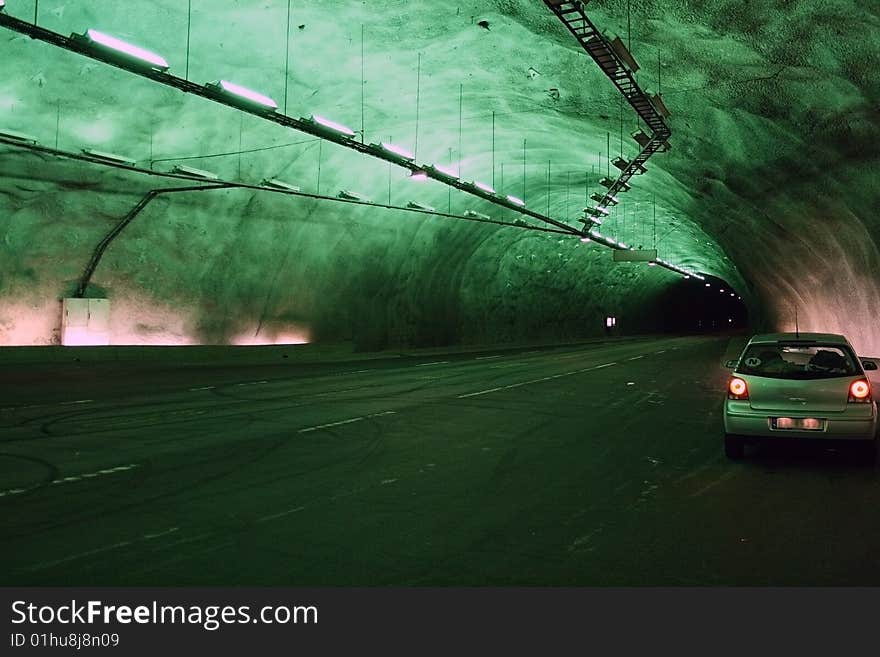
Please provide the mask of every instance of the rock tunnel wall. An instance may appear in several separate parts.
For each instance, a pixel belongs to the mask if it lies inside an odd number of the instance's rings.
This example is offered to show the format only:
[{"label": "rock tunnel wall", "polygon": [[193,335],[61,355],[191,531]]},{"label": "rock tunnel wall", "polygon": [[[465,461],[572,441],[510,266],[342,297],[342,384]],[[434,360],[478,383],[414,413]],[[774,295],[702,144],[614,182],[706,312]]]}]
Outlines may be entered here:
[{"label": "rock tunnel wall", "polygon": [[[788,328],[797,305],[802,330],[840,331],[850,335],[863,353],[880,354],[876,309],[880,300],[880,225],[876,217],[878,98],[878,14],[873,2],[754,2],[632,1],[632,50],[644,65],[639,82],[653,92],[659,54],[664,98],[673,111],[673,151],[655,158],[602,230],[630,244],[657,245],[663,258],[722,278],[748,301],[762,328]],[[660,297],[678,278],[656,268],[612,265],[610,251],[567,238],[384,210],[235,190],[159,198],[111,247],[92,282],[114,302],[116,341],[144,343],[352,340],[364,347],[571,338],[600,331],[605,314],[617,314],[628,332],[657,328]],[[443,163],[573,224],[611,157],[637,152],[627,133],[638,125],[613,88],[542,4],[528,0],[475,3],[411,1],[293,3],[287,96],[284,102],[286,4],[282,1],[193,2],[190,63],[185,65],[187,16],[181,2],[139,2],[135,22],[128,2],[43,0],[40,23],[65,34],[94,27],[164,54],[175,73],[199,82],[227,78],[274,96],[291,116],[326,115],[363,130],[367,142],[391,140],[417,152],[419,161]],[[388,165],[157,85],[24,37],[2,32],[0,46],[7,73],[0,81],[0,123],[71,151],[87,147],[125,154],[160,172],[179,162],[249,182],[276,177],[326,194],[347,188],[398,206],[414,200],[457,213],[470,208],[510,221],[516,218],[432,182],[419,186]],[[51,343],[58,319],[57,298],[70,292],[95,243],[149,189],[169,182],[6,148],[0,154],[0,344]],[[610,32],[626,34],[627,2],[591,2],[593,20]],[[33,3],[9,2],[9,13],[32,16]]]}]

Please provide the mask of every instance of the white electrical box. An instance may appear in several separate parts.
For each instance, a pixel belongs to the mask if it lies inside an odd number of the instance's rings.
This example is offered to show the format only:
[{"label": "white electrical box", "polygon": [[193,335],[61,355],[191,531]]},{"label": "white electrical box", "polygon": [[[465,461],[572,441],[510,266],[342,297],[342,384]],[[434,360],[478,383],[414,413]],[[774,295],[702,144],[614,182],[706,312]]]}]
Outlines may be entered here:
[{"label": "white electrical box", "polygon": [[108,299],[91,299],[69,298],[62,301],[62,323],[61,340],[63,346],[104,346],[109,345],[109,327],[110,303]]}]

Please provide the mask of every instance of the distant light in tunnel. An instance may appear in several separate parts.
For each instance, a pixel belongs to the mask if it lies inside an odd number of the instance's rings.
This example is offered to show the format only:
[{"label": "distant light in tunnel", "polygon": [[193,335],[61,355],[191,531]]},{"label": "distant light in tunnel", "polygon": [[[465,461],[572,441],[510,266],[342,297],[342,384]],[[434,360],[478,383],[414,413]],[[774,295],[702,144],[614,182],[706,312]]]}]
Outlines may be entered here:
[{"label": "distant light in tunnel", "polygon": [[718,290],[721,292],[719,293],[723,293],[726,291],[723,289]]},{"label": "distant light in tunnel", "polygon": [[706,287],[711,287],[711,284],[710,283],[706,283],[705,286]]},{"label": "distant light in tunnel", "polygon": [[390,143],[382,142],[380,145],[383,150],[398,156],[406,160],[411,161],[415,159],[415,155],[409,151],[403,148]]},{"label": "distant light in tunnel", "polygon": [[487,184],[479,181],[474,181],[473,184],[475,187],[487,193],[491,194],[495,194],[496,192],[494,188]]},{"label": "distant light in tunnel", "polygon": [[583,236],[580,238],[580,242],[583,243],[587,243],[591,242],[591,238],[588,236]]},{"label": "distant light in tunnel", "polygon": [[169,64],[164,58],[157,54],[137,46],[128,43],[93,29],[89,29],[82,35],[73,35],[73,38],[85,39],[93,45],[99,46],[141,61],[163,71],[169,69]]},{"label": "distant light in tunnel", "polygon": [[509,195],[506,196],[506,197],[508,201],[516,205],[523,207],[525,206],[525,202],[521,199],[517,197]]},{"label": "distant light in tunnel", "polygon": [[315,115],[310,115],[309,121],[322,127],[349,137],[355,137],[355,132],[349,128],[341,124],[321,116]]},{"label": "distant light in tunnel", "polygon": [[649,261],[648,264],[648,266],[656,266],[657,263],[654,261]]},{"label": "distant light in tunnel", "polygon": [[279,107],[273,99],[260,93],[226,80],[219,80],[218,82],[210,83],[205,86],[237,97],[260,106],[275,110]]},{"label": "distant light in tunnel", "polygon": [[260,184],[262,186],[292,192],[300,192],[302,188],[276,179],[264,179]]}]

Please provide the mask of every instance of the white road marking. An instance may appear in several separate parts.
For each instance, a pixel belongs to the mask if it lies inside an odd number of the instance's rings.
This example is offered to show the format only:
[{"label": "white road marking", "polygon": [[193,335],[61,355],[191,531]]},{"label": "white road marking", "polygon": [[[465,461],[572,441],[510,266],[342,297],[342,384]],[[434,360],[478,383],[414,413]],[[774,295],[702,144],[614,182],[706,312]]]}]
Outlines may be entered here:
[{"label": "white road marking", "polygon": [[150,540],[171,534],[178,531],[180,527],[174,527],[167,530],[158,533],[152,534],[145,534],[142,539]]},{"label": "white road marking", "polygon": [[35,405],[30,405],[14,407],[8,407],[0,408],[0,412],[10,412],[19,410],[35,408],[39,408],[47,406],[47,404],[33,404]]},{"label": "white road marking", "polygon": [[93,399],[86,399],[82,400],[79,400],[59,403],[59,405],[72,405],[90,403],[94,401]]},{"label": "white road marking", "polygon": [[278,513],[258,518],[255,522],[259,523],[269,521],[304,510],[307,507],[303,506],[299,506],[294,508]]},{"label": "white road marking", "polygon": [[615,362],[605,364],[568,372],[560,374],[543,377],[527,381],[511,384],[504,386],[489,389],[461,395],[457,396],[460,399],[479,396],[503,390],[508,390],[532,384],[551,380],[582,373],[596,370],[612,366],[618,364]]},{"label": "white road marking", "polygon": [[361,421],[367,419],[386,416],[397,413],[394,411],[385,411],[378,413],[370,414],[365,416],[361,416],[336,422],[328,423],[305,428],[298,430],[298,433],[306,433],[328,428],[345,425]]},{"label": "white road marking", "polygon": [[237,386],[250,386],[257,385],[266,384],[269,382],[267,381],[257,381],[255,382],[246,382],[235,384]]},{"label": "white road marking", "polygon": [[387,479],[380,481],[381,485],[386,485],[394,483],[398,481],[398,479],[396,478],[390,478],[392,479]]},{"label": "white road marking", "polygon": [[500,358],[503,356],[501,355],[493,355],[491,356],[484,356],[476,357],[475,360],[480,360],[495,359]]},{"label": "white road marking", "polygon": [[712,488],[722,483],[728,479],[738,474],[738,471],[734,470],[728,470],[723,474],[698,490],[688,496],[692,498],[700,496]]},{"label": "white road marking", "polygon": [[638,355],[640,356],[637,356],[627,359],[629,361],[633,361],[644,358],[644,356],[642,355]]},{"label": "white road marking", "polygon": [[217,387],[215,386],[206,386],[202,387],[190,388],[189,391],[201,391],[214,389]]},{"label": "white road marking", "polygon": [[[94,472],[70,476],[50,481],[48,485],[56,485],[81,481],[85,479],[90,479],[117,472],[124,471],[139,467],[139,464],[128,464],[130,465],[115,467],[117,468],[99,470]],[[36,490],[43,486],[39,485],[26,488],[17,488],[0,491],[0,497],[22,494]]]},{"label": "white road marking", "polygon": [[435,361],[437,362],[433,362],[417,364],[416,367],[421,367],[437,365],[443,364],[447,364],[450,362],[448,361]]},{"label": "white road marking", "polygon": [[152,540],[169,534],[177,531],[178,527],[174,527],[167,530],[153,534],[146,534],[136,539],[121,541],[116,543],[75,554],[55,560],[34,564],[23,569],[25,571],[42,570],[63,564],[85,557],[92,556],[132,545],[138,542]]},{"label": "white road marking", "polygon": [[345,425],[364,420],[364,417],[357,417],[341,421],[319,425],[298,430],[298,433],[305,433],[333,427]]},{"label": "white road marking", "polygon": [[666,353],[666,350],[662,350],[655,352],[657,354],[661,354]]}]

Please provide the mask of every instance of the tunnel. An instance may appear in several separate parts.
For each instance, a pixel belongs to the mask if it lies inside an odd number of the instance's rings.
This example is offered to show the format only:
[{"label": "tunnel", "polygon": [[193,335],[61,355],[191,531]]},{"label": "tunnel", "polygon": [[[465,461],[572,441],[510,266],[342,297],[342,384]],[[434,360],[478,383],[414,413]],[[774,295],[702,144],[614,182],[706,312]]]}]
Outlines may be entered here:
[{"label": "tunnel", "polygon": [[[880,134],[879,9],[866,2],[689,0],[290,1],[0,0],[0,426],[4,585],[877,585],[876,467],[845,441],[778,441],[731,460],[722,448],[730,402],[753,336],[774,336],[801,372],[813,372],[825,342],[851,362],[845,375],[870,391],[843,393],[846,411],[872,408],[880,348],[880,223],[876,211]],[[762,420],[781,432],[779,413]],[[826,409],[821,428],[838,423]]]}]

